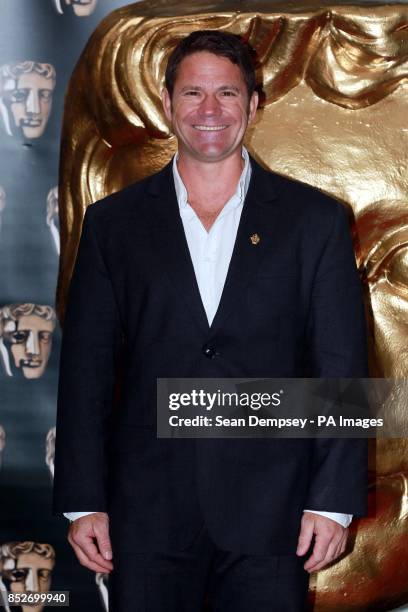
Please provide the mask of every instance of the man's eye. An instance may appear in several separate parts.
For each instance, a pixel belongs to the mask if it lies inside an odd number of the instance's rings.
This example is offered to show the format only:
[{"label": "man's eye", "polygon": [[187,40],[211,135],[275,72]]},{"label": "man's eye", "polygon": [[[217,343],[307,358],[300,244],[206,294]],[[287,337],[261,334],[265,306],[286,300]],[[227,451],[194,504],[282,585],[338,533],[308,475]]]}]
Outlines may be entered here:
[{"label": "man's eye", "polygon": [[226,91],[221,92],[223,97],[234,97],[236,96],[236,92],[228,90],[224,90]]},{"label": "man's eye", "polygon": [[14,102],[23,102],[27,99],[28,95],[28,89],[15,89],[11,94],[11,101]]},{"label": "man's eye", "polygon": [[185,95],[192,96],[198,96],[199,94],[199,92],[197,91],[191,90],[193,91],[189,91],[185,92]]}]

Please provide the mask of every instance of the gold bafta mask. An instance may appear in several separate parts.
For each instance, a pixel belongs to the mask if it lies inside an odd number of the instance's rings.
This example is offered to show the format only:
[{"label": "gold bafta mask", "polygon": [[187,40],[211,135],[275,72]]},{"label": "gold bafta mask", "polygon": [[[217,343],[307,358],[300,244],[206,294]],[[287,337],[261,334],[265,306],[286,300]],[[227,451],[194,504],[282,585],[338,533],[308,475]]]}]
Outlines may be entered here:
[{"label": "gold bafta mask", "polygon": [[[408,7],[403,4],[372,6],[325,1],[316,6],[308,2],[283,6],[259,0],[244,3],[232,0],[208,3],[204,0],[187,3],[156,1],[125,6],[107,17],[92,36],[70,82],[64,116],[60,200],[62,262],[58,298],[59,314],[63,320],[65,297],[74,262],[85,208],[91,203],[160,169],[174,154],[177,145],[164,116],[159,98],[168,55],[180,39],[197,29],[224,29],[240,35],[254,50],[258,81],[262,89],[262,104],[245,140],[246,147],[263,165],[279,173],[310,184],[340,200],[350,211],[357,262],[365,289],[372,375],[395,378],[408,376],[408,255],[406,87],[408,48]],[[386,610],[408,602],[408,518],[407,503],[408,477],[408,440],[373,440],[370,451],[371,481],[369,490],[370,516],[353,524],[349,554],[313,578],[310,592],[312,609],[319,612],[345,612],[349,610]],[[397,418],[405,418],[406,406],[398,406],[398,398],[392,408]]]}]

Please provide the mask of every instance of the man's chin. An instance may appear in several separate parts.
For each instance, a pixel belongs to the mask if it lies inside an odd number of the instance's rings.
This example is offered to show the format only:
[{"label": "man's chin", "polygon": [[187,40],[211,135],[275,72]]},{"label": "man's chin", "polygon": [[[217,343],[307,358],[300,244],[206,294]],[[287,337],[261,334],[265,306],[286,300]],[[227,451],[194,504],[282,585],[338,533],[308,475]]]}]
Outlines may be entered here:
[{"label": "man's chin", "polygon": [[233,155],[237,150],[241,151],[242,145],[241,143],[238,147],[224,147],[226,146],[221,147],[213,145],[209,145],[204,147],[197,148],[192,150],[194,158],[205,163],[214,163],[222,161],[227,158]]}]

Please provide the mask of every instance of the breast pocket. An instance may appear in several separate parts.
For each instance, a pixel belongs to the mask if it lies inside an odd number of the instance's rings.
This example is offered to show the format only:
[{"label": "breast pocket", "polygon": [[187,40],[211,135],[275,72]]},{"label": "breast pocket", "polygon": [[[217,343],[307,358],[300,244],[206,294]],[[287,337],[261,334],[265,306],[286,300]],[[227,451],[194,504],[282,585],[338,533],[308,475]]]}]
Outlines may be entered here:
[{"label": "breast pocket", "polygon": [[279,272],[274,266],[268,267],[264,266],[258,273],[254,279],[250,289],[249,298],[253,304],[259,302],[259,308],[266,312],[278,314],[282,316],[296,312],[298,308],[299,291],[298,276],[296,273],[290,273],[280,270]]}]

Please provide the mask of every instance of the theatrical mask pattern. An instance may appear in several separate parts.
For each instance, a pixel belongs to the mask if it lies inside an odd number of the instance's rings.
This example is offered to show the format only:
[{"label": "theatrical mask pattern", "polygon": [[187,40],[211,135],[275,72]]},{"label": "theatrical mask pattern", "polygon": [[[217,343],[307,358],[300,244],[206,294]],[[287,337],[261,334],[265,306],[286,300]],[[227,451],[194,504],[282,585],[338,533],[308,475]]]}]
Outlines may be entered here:
[{"label": "theatrical mask pattern", "polygon": [[85,17],[91,15],[94,11],[96,7],[98,0],[52,0],[53,3],[56,10],[60,15],[67,11],[72,10],[73,14],[79,17]]},{"label": "theatrical mask pattern", "polygon": [[3,212],[6,206],[6,193],[4,188],[1,184],[0,187],[0,237],[1,239],[1,234],[2,220]]},{"label": "theatrical mask pattern", "polygon": [[41,137],[47,125],[51,111],[53,94],[56,82],[56,73],[54,68],[51,64],[28,61],[17,63],[5,64],[0,67],[0,112],[4,129],[9,136],[18,136],[28,139],[35,139]]},{"label": "theatrical mask pattern", "polygon": [[46,204],[46,222],[51,234],[51,237],[57,254],[60,255],[60,246],[59,223],[58,195],[58,186],[55,186],[48,192]]},{"label": "theatrical mask pattern", "polygon": [[[45,442],[45,462],[50,474],[51,482],[53,482],[54,474],[55,441],[56,437],[56,427],[52,427],[47,434]],[[101,603],[105,612],[108,612],[109,608],[109,604],[108,599],[109,595],[108,586],[108,574],[99,572],[95,572],[95,582],[100,598]],[[0,441],[1,439],[1,428],[0,430]]]},{"label": "theatrical mask pattern", "polygon": [[55,311],[51,306],[28,303],[22,304],[11,304],[3,306],[0,310],[0,353],[4,374],[9,377],[22,375],[27,379],[38,379],[44,374],[52,349],[52,338],[56,323]]},{"label": "theatrical mask pattern", "polygon": [[1,469],[3,454],[6,444],[6,433],[4,428],[1,424],[0,427],[0,467]]},{"label": "theatrical mask pattern", "polygon": [[[0,544],[0,602],[3,595],[3,602],[6,612],[10,612],[16,608],[8,605],[5,596],[9,592],[14,594],[34,592],[39,593],[45,593],[51,590],[52,573],[55,565],[55,550],[50,544],[27,541],[22,542],[11,542]],[[18,608],[23,612],[42,612],[45,604],[41,603],[37,605],[26,604]]]}]

